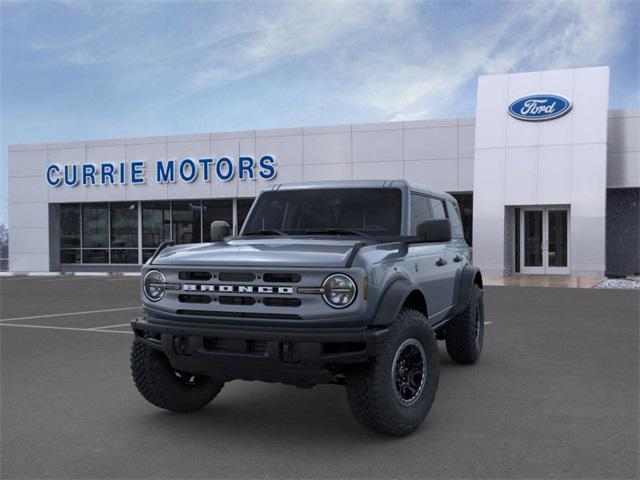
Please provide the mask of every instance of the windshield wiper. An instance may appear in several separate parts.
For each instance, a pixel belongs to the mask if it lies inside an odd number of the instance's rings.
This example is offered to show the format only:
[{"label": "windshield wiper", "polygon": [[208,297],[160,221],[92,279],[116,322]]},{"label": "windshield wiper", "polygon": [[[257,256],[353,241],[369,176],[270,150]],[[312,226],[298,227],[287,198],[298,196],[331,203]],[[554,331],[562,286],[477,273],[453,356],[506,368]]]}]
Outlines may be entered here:
[{"label": "windshield wiper", "polygon": [[302,234],[313,234],[346,235],[369,236],[369,235],[363,232],[355,230],[338,228],[328,228],[330,229],[318,230],[305,230]]},{"label": "windshield wiper", "polygon": [[244,235],[274,235],[287,236],[288,234],[278,230],[272,229],[262,229],[257,231],[251,232],[245,232]]}]

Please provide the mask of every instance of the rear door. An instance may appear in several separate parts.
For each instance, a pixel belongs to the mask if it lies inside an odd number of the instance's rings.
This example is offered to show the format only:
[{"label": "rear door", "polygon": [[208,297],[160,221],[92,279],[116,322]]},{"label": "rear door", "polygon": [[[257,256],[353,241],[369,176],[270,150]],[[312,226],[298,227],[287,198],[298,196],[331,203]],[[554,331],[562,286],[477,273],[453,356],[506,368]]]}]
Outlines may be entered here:
[{"label": "rear door", "polygon": [[[415,278],[426,298],[430,322],[435,323],[445,317],[452,304],[453,292],[453,280],[452,275],[455,276],[451,266],[453,262],[451,252],[446,243],[415,243],[410,246],[411,258],[415,265]],[[411,197],[411,234],[415,235],[419,224],[426,220],[434,218],[441,218],[442,212],[440,208],[444,205],[432,204],[432,198],[423,194],[412,192]]]}]

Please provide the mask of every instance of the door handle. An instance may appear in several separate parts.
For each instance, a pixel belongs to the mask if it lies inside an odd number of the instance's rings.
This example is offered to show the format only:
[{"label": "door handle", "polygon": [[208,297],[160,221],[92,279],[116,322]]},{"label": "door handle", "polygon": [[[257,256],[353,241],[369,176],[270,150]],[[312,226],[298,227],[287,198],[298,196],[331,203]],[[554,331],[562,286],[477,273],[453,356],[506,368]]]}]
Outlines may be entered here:
[{"label": "door handle", "polygon": [[447,261],[441,257],[435,262],[436,266],[440,267],[446,265],[447,263]]},{"label": "door handle", "polygon": [[459,255],[457,255],[453,258],[453,262],[457,262],[455,263],[461,262],[463,258]]}]

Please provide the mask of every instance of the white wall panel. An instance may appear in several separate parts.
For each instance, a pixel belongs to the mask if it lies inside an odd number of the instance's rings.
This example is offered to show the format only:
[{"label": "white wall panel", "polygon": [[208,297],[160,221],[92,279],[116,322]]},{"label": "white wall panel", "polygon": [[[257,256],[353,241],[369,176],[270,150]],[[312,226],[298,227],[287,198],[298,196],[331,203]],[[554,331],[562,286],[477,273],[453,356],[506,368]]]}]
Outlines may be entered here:
[{"label": "white wall panel", "polygon": [[619,152],[640,151],[640,114],[639,116],[617,117],[609,118],[608,122],[608,152]]},{"label": "white wall panel", "polygon": [[312,164],[323,165],[339,163],[351,163],[351,132],[341,132],[339,133],[318,134],[312,135],[305,134],[303,137],[304,165]]},{"label": "white wall panel", "polygon": [[403,157],[403,130],[381,130],[379,131],[354,131],[352,139],[353,145],[353,163],[366,162],[402,161]]},{"label": "white wall panel", "polygon": [[314,164],[310,165],[306,164],[303,167],[303,181],[346,180],[352,179],[352,172],[354,165],[350,163],[343,163],[341,164],[332,164],[322,165]]},{"label": "white wall panel", "polygon": [[45,177],[47,162],[47,152],[46,148],[30,150],[14,150],[13,148],[9,150],[8,159],[8,172],[9,178],[20,176],[38,176],[44,179]]},{"label": "white wall panel", "polygon": [[389,180],[402,178],[403,174],[403,162],[371,162],[367,163],[353,163],[353,179],[359,179]]},{"label": "white wall panel", "polygon": [[567,205],[571,203],[571,156],[572,154],[570,145],[546,145],[539,147],[537,194],[537,203],[551,205]]},{"label": "white wall panel", "polygon": [[506,149],[504,186],[505,192],[504,201],[506,205],[531,205],[537,203],[538,174],[538,147],[517,147]]},{"label": "white wall panel", "polygon": [[9,270],[13,272],[45,272],[49,271],[49,253],[11,253],[9,260]]},{"label": "white wall panel", "polygon": [[[405,167],[404,178],[438,189],[445,191],[456,191],[458,187],[458,170],[457,159],[450,159],[446,160],[411,161],[405,162]],[[402,174],[399,171],[398,175]]]},{"label": "white wall panel", "polygon": [[505,105],[508,105],[509,93],[509,79],[508,75],[498,75],[489,77],[480,76],[478,80],[478,92],[477,96],[476,109],[480,117],[476,117],[476,135],[475,133],[476,149],[485,148],[502,147],[506,145],[506,132],[507,118],[504,111]]},{"label": "white wall panel", "polygon": [[608,104],[609,98],[609,67],[604,67],[575,69],[574,74],[574,87],[573,128],[572,143],[606,143],[607,137]]},{"label": "white wall panel", "polygon": [[409,129],[404,131],[404,156],[405,160],[431,159],[438,159],[457,158],[457,147],[458,129],[456,125],[451,127],[428,128],[422,129]]},{"label": "white wall panel", "polygon": [[265,155],[271,155],[277,158],[278,165],[283,166],[302,164],[302,135],[296,135],[294,136],[282,136],[268,137],[256,136],[256,156],[261,157]]},{"label": "white wall panel", "polygon": [[640,150],[635,152],[613,153],[608,153],[607,184],[608,187],[640,187]]}]

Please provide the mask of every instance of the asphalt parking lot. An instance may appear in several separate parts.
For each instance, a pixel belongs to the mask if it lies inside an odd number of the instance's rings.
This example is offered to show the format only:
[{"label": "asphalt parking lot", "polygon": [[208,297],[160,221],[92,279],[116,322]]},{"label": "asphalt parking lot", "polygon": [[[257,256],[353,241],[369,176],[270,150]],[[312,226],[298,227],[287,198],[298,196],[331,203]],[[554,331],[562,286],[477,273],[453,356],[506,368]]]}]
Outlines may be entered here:
[{"label": "asphalt parking lot", "polygon": [[490,287],[485,288],[487,323],[484,355],[475,366],[455,366],[442,351],[440,385],[435,404],[424,425],[412,436],[394,440],[363,430],[351,416],[342,386],[321,386],[305,391],[293,387],[236,381],[228,384],[211,405],[195,415],[176,415],[159,410],[142,400],[131,381],[128,362],[132,337],[126,325],[138,312],[138,279],[125,277],[16,277],[0,280],[1,390],[1,478],[557,478],[638,478],[639,362],[639,291]]}]

